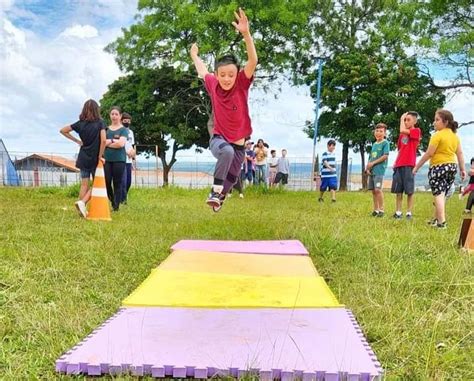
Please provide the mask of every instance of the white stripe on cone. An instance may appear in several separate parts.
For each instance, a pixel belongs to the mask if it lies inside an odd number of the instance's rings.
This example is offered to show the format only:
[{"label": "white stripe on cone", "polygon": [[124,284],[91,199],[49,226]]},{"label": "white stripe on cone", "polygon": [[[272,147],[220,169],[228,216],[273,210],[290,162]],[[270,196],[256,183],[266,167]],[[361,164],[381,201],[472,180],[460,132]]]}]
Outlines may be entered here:
[{"label": "white stripe on cone", "polygon": [[104,169],[102,168],[96,168],[95,176],[98,177],[104,177]]},{"label": "white stripe on cone", "polygon": [[103,197],[107,198],[107,190],[104,188],[93,188],[92,191],[91,196],[94,197]]}]

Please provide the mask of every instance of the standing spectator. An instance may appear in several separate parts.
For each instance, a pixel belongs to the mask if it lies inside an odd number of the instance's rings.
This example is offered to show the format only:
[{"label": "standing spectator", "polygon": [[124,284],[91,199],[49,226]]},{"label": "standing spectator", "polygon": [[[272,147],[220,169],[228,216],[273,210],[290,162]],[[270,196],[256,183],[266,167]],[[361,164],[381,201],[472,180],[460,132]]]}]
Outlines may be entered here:
[{"label": "standing spectator", "polygon": [[266,185],[266,169],[267,161],[266,163],[267,154],[267,150],[264,144],[263,138],[257,141],[257,145],[255,149],[256,171],[256,177],[258,185],[262,184]]},{"label": "standing spectator", "polygon": [[125,168],[126,162],[125,144],[126,144],[128,133],[126,128],[121,123],[121,111],[119,107],[115,106],[111,108],[110,115],[112,123],[107,129],[106,134],[106,147],[104,155],[106,161],[104,168],[107,191],[108,197],[112,204],[113,211],[118,211],[122,195],[122,180]]},{"label": "standing spectator", "polygon": [[288,158],[286,158],[287,153],[287,149],[282,149],[282,155],[279,159],[278,157],[277,168],[277,173],[274,180],[273,184],[278,184],[281,182],[283,186],[287,184],[290,171],[290,164]]},{"label": "standing spectator", "polygon": [[331,192],[331,198],[332,202],[336,202],[337,178],[337,166],[335,152],[336,143],[335,140],[329,140],[327,144],[327,151],[322,154],[321,177],[320,196],[318,200],[320,202],[324,202],[323,196],[325,191],[330,190]]},{"label": "standing spectator", "polygon": [[271,157],[269,161],[269,182],[270,186],[272,186],[275,180],[276,175],[278,170],[278,159],[276,155],[276,150],[271,150],[270,153],[271,153]]},{"label": "standing spectator", "polygon": [[421,139],[421,131],[418,124],[418,120],[419,116],[417,112],[411,111],[402,115],[400,119],[400,133],[398,141],[398,154],[393,167],[394,170],[392,183],[391,192],[396,194],[396,213],[392,216],[396,219],[402,219],[402,209],[403,193],[407,194],[407,204],[406,219],[412,219],[412,213],[414,202],[414,197],[415,185],[413,172],[413,168],[416,163],[416,155],[418,146]]},{"label": "standing spectator", "polygon": [[132,164],[136,157],[136,152],[134,147],[135,143],[134,134],[130,127],[132,119],[129,114],[124,112],[122,115],[122,125],[127,129],[128,133],[128,137],[125,145],[126,159],[126,165],[123,176],[122,181],[122,194],[121,203],[126,204],[128,192],[131,186],[132,178]]},{"label": "standing spectator", "polygon": [[[80,148],[76,163],[76,167],[80,169],[81,181],[79,196],[79,200],[74,204],[82,217],[87,217],[87,210],[86,205],[90,199],[91,195],[90,178],[94,176],[97,165],[104,152],[106,141],[105,124],[100,115],[100,109],[96,101],[89,99],[84,104],[78,121],[71,125],[67,125],[60,130],[60,133],[80,146]],[[74,131],[79,135],[80,139],[74,137],[69,133]]]},{"label": "standing spectator", "polygon": [[369,176],[368,181],[368,190],[372,190],[373,202],[373,209],[372,216],[377,217],[384,217],[384,197],[382,189],[383,187],[383,180],[385,173],[390,149],[389,144],[385,138],[387,126],[382,123],[380,123],[375,126],[374,134],[376,141],[372,147],[368,163],[366,167],[366,172]]},{"label": "standing spectator", "polygon": [[446,196],[454,182],[459,163],[460,180],[464,180],[466,175],[464,159],[459,137],[456,133],[459,124],[454,119],[452,113],[447,110],[441,109],[436,111],[434,121],[435,132],[431,137],[427,151],[421,158],[413,169],[414,176],[426,161],[430,160],[430,167],[428,175],[429,181],[434,199],[436,218],[432,221],[432,225],[442,229],[446,229],[445,206]]},{"label": "standing spectator", "polygon": [[249,186],[250,185],[254,183],[254,169],[253,171],[255,160],[255,153],[253,149],[252,148],[253,142],[249,141],[247,141],[245,145],[245,174],[244,178],[249,181],[248,182]]},{"label": "standing spectator", "polygon": [[460,193],[459,198],[462,199],[462,197],[468,194],[469,194],[469,196],[464,213],[471,213],[472,207],[472,201],[473,197],[472,196],[474,192],[474,158],[471,158],[470,164],[469,175],[470,176],[468,186]]}]

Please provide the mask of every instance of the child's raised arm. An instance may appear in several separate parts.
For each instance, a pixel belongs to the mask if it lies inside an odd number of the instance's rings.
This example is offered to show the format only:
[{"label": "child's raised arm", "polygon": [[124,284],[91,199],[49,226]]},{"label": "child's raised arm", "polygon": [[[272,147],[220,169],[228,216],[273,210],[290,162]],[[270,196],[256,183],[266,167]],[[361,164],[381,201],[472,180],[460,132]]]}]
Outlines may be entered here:
[{"label": "child's raised arm", "polygon": [[199,77],[204,78],[206,74],[208,74],[209,73],[207,68],[203,61],[202,61],[198,55],[198,47],[196,43],[195,43],[191,46],[190,53],[190,54],[196,69]]},{"label": "child's raised arm", "polygon": [[238,22],[233,22],[232,24],[242,35],[244,39],[246,46],[248,60],[244,68],[245,75],[249,79],[253,76],[258,62],[258,59],[255,46],[251,35],[249,29],[249,23],[244,11],[239,7],[239,13],[235,12],[235,17]]},{"label": "child's raised arm", "polygon": [[403,134],[410,135],[410,129],[409,129],[405,127],[405,123],[404,121],[408,113],[404,113],[400,118],[400,133]]}]

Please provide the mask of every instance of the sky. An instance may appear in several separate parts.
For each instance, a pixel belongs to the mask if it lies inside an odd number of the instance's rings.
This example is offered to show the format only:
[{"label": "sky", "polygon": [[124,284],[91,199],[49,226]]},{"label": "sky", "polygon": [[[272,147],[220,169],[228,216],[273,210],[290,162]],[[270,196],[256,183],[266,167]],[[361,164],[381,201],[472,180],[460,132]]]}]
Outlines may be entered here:
[{"label": "sky", "polygon": [[[0,0],[0,93],[0,136],[10,153],[43,152],[73,156],[77,151],[77,145],[59,135],[59,128],[76,122],[84,101],[90,98],[99,100],[113,81],[122,75],[112,55],[104,52],[104,47],[121,35],[121,28],[130,26],[134,21],[138,0]],[[313,150],[312,140],[301,130],[306,120],[314,120],[314,102],[307,87],[295,88],[285,84],[280,92],[265,93],[256,89],[250,91],[250,110],[254,132],[253,139],[262,138],[277,150],[287,148],[289,157],[299,160],[310,160]],[[449,97],[448,103],[444,106],[453,112],[456,120],[463,122],[474,120],[474,94],[471,89]],[[460,133],[466,160],[474,156],[474,126],[461,128]],[[323,138],[317,145],[316,152],[323,153],[327,140]],[[181,158],[195,156],[193,150],[180,153]],[[360,154],[350,153],[354,164],[360,162]],[[341,156],[341,144],[336,149],[336,155]],[[204,151],[203,158],[211,156],[209,151]],[[396,157],[392,153],[389,163]]]}]

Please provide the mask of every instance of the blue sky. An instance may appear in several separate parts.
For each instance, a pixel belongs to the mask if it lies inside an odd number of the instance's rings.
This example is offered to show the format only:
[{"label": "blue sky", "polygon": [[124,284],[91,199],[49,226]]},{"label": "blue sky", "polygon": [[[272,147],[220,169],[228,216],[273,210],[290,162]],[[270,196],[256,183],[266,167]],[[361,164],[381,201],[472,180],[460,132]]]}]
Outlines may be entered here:
[{"label": "blue sky", "polygon": [[[62,153],[73,156],[77,151],[77,146],[60,136],[58,131],[62,126],[75,122],[85,100],[89,98],[100,99],[110,83],[122,75],[112,56],[102,50],[105,46],[116,39],[121,33],[121,28],[133,24],[138,0],[0,0],[0,45],[4,47],[0,52],[0,135],[10,152],[43,152]],[[288,148],[289,157],[310,159],[312,152],[312,142],[302,131],[305,120],[314,120],[314,103],[305,87],[296,89],[285,84],[278,98],[255,89],[250,94],[250,106],[255,139],[262,137],[275,149]],[[465,91],[450,98],[446,107],[451,110],[460,122],[474,119],[474,96],[471,92]],[[474,126],[460,130],[467,161],[474,154]],[[433,71],[441,81],[450,74],[443,69]],[[327,140],[323,138],[317,147],[317,152],[323,152]],[[355,163],[359,162],[360,155],[350,153]],[[189,151],[180,155],[194,155]],[[207,150],[202,156],[211,156]]]}]

